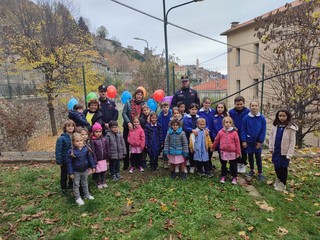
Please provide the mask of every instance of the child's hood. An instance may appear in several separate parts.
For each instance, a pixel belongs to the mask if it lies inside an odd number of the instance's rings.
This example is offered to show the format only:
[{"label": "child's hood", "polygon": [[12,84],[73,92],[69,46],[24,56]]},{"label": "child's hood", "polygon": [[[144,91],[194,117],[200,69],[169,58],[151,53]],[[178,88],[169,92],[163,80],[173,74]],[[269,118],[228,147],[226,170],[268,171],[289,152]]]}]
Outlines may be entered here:
[{"label": "child's hood", "polygon": [[171,127],[169,130],[169,134],[180,134],[182,131],[182,127],[179,127],[175,132]]}]

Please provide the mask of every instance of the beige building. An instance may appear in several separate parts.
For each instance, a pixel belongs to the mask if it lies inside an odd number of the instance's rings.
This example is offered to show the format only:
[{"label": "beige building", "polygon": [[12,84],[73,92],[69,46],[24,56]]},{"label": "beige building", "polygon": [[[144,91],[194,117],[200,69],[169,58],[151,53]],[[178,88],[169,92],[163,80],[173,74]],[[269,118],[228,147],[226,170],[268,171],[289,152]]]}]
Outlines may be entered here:
[{"label": "beige building", "polygon": [[[227,64],[228,66],[228,94],[229,96],[261,80],[262,78],[262,64],[265,63],[262,56],[263,46],[255,35],[255,28],[256,26],[254,18],[244,23],[232,22],[230,29],[222,33],[223,36],[227,36],[228,50]],[[248,103],[253,100],[259,100],[261,103],[261,90],[262,84],[260,83],[249,88],[236,95],[243,95]],[[272,94],[265,91],[268,88],[264,88],[263,105],[272,104]],[[286,8],[284,6],[264,14],[261,18],[267,17],[271,13],[275,13],[278,11],[282,11]],[[292,2],[292,7],[302,4],[299,0]],[[228,105],[232,107],[234,96],[228,99]],[[267,85],[268,81],[264,84]]]}]

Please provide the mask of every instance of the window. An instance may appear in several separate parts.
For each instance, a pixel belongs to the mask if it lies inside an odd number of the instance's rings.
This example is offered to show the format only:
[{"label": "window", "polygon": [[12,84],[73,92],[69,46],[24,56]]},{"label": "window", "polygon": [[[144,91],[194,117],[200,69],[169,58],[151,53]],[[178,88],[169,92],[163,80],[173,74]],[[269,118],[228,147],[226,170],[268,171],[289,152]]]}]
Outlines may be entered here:
[{"label": "window", "polygon": [[236,62],[236,66],[240,66],[240,48],[237,48],[236,51],[237,57]]},{"label": "window", "polygon": [[255,51],[254,59],[254,63],[259,63],[259,43],[255,43],[257,44],[254,44],[254,53]]},{"label": "window", "polygon": [[253,98],[258,98],[259,92],[259,86],[258,81],[260,80],[256,79],[253,79],[253,83],[255,84],[253,87]]},{"label": "window", "polygon": [[[236,80],[236,92],[239,92],[240,91],[240,86],[241,88],[240,81],[241,80]],[[237,94],[239,95],[240,93]]]}]

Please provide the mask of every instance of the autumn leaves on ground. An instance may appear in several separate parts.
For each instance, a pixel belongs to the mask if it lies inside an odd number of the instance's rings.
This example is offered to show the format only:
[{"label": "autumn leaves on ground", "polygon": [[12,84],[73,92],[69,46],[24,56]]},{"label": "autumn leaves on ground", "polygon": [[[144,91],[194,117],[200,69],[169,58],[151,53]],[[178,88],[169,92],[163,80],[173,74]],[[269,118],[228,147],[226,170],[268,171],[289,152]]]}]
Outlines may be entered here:
[{"label": "autumn leaves on ground", "polygon": [[[59,193],[59,168],[54,164],[31,164],[27,165],[1,164],[0,183],[1,206],[0,239],[7,239],[277,239],[319,239],[320,225],[320,166],[319,149],[312,149],[298,150],[299,157],[295,157],[291,162],[288,183],[288,188],[286,192],[282,193],[274,191],[272,181],[275,177],[269,155],[264,157],[264,167],[268,182],[262,183],[254,178],[250,185],[242,179],[240,185],[234,186],[229,182],[223,185],[218,182],[219,174],[217,170],[213,179],[196,176],[189,176],[186,182],[179,179],[173,180],[169,178],[165,169],[155,173],[147,171],[143,173],[135,172],[131,175],[124,173],[125,179],[117,182],[108,182],[109,187],[101,191],[95,188],[90,179],[90,188],[96,200],[91,201],[87,200],[84,206],[79,207],[75,204],[72,196],[64,197]],[[215,160],[216,167],[220,165]]]}]

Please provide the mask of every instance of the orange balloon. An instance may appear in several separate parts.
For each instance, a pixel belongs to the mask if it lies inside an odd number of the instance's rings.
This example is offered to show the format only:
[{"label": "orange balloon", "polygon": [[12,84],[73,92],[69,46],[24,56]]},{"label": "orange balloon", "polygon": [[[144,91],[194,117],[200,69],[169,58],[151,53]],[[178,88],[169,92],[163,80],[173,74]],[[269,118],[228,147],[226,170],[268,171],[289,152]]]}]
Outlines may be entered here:
[{"label": "orange balloon", "polygon": [[107,88],[107,97],[110,98],[115,98],[117,94],[117,91],[115,87],[111,85]]},{"label": "orange balloon", "polygon": [[143,97],[145,98],[147,95],[145,88],[141,86],[140,86],[136,89],[141,89],[143,92]]},{"label": "orange balloon", "polygon": [[159,89],[155,91],[153,95],[154,101],[155,99],[158,103],[159,102],[164,98],[165,94],[163,90],[161,89]]}]

